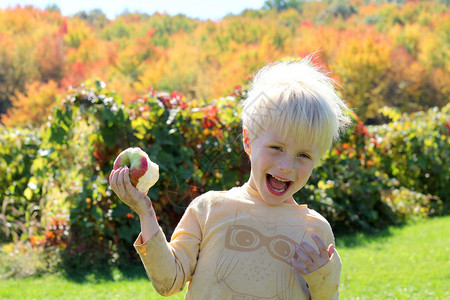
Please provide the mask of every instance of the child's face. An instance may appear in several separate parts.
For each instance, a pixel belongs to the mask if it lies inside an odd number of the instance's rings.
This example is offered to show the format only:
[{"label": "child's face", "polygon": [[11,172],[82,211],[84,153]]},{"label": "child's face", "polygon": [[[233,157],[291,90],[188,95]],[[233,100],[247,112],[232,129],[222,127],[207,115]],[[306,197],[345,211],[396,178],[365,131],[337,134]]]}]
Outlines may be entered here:
[{"label": "child's face", "polygon": [[264,132],[256,138],[251,139],[245,129],[244,131],[244,149],[250,157],[251,163],[251,173],[249,182],[250,186],[258,190],[263,200],[267,203],[273,205],[277,205],[283,203],[294,203],[292,198],[293,194],[301,189],[306,183],[310,176],[318,156],[318,151],[311,145],[292,137],[285,137],[271,129]]}]

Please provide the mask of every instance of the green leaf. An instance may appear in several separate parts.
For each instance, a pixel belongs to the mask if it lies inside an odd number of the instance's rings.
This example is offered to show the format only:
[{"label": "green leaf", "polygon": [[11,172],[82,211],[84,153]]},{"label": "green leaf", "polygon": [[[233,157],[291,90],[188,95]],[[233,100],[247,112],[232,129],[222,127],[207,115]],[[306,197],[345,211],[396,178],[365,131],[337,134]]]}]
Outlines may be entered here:
[{"label": "green leaf", "polygon": [[51,128],[51,132],[49,141],[52,142],[54,142],[58,144],[64,144],[67,132],[61,127],[59,125],[58,127],[52,126]]},{"label": "green leaf", "polygon": [[32,190],[28,187],[27,187],[24,192],[24,195],[27,200],[31,200],[33,195],[33,194]]},{"label": "green leaf", "polygon": [[118,136],[118,132],[117,127],[112,127],[104,126],[106,127],[102,127],[102,132],[105,145],[111,147],[116,145],[116,141]]}]

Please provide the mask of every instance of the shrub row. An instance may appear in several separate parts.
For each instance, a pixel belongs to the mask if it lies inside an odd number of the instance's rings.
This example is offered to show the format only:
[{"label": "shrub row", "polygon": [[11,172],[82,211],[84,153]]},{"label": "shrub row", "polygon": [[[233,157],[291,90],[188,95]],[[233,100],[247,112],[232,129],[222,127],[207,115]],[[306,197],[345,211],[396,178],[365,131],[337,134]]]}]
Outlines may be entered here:
[{"label": "shrub row", "polygon": [[[233,96],[207,101],[187,101],[180,93],[159,93],[152,91],[125,107],[120,96],[110,91],[100,82],[89,82],[79,87],[71,89],[41,130],[3,129],[1,136],[0,163],[1,243],[27,241],[36,246],[51,247],[61,252],[61,265],[70,275],[83,274],[98,270],[111,275],[110,268],[117,267],[126,272],[126,266],[138,260],[131,245],[139,230],[137,216],[115,196],[107,184],[114,158],[123,150],[132,146],[141,147],[160,167],[160,180],[149,192],[162,227],[169,237],[190,200],[208,190],[223,190],[244,183],[249,175],[249,161],[242,149],[238,104],[247,91],[237,86]],[[355,117],[354,125],[317,168],[306,186],[295,196],[298,202],[307,203],[325,216],[337,232],[363,230],[372,230],[403,221],[411,215],[423,216],[442,213],[448,192],[443,182],[448,182],[449,171],[444,168],[449,152],[449,136],[448,106],[440,110],[432,110],[412,116],[405,115],[384,126],[367,128]],[[416,157],[420,160],[420,168],[411,168],[407,160]],[[408,142],[402,141],[402,133],[397,131],[398,126],[403,126]],[[418,125],[411,126],[412,119]]]}]

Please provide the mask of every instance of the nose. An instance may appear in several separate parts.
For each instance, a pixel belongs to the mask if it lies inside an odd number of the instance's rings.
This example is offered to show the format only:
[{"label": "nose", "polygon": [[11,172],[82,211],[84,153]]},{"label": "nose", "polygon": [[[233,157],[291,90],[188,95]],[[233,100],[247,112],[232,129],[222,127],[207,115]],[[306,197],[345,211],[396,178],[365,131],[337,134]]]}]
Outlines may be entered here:
[{"label": "nose", "polygon": [[278,169],[284,174],[290,174],[293,170],[293,163],[287,160],[288,159],[284,159],[280,161],[278,165]]}]

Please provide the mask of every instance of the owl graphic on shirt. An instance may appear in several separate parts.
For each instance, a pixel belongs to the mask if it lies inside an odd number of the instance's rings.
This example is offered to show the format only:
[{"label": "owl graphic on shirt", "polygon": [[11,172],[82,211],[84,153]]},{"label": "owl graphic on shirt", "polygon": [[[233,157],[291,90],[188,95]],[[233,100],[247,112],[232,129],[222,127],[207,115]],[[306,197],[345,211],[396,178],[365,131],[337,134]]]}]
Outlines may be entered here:
[{"label": "owl graphic on shirt", "polygon": [[261,299],[292,299],[293,289],[296,283],[296,276],[299,276],[291,265],[291,258],[295,256],[295,247],[299,245],[293,238],[298,241],[302,241],[306,232],[306,226],[275,223],[271,218],[257,213],[238,209],[234,223],[227,228],[224,247],[217,261],[216,274],[218,282],[224,283],[231,291],[235,299],[250,299],[254,300]]}]

